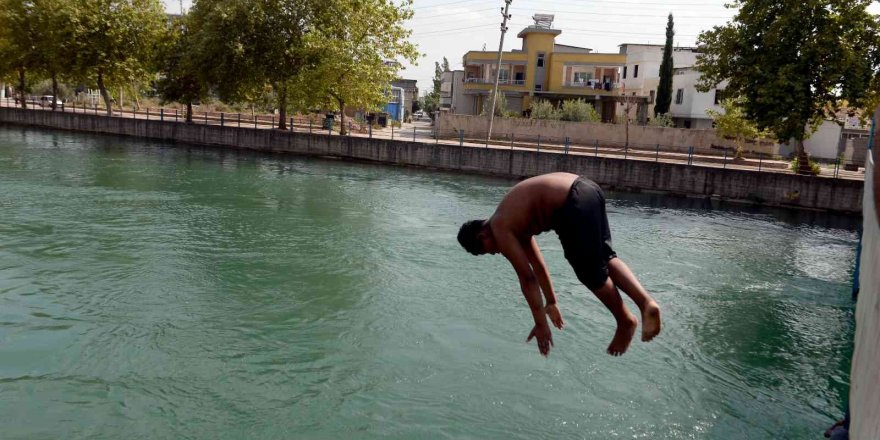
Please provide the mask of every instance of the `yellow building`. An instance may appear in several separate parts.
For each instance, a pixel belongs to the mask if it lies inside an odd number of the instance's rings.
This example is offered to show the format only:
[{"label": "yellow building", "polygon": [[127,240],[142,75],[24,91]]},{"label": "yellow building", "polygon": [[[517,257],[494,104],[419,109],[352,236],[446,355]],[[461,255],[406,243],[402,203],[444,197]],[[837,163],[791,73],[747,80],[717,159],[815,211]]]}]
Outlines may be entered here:
[{"label": "yellow building", "polygon": [[[552,28],[552,16],[535,15],[535,24],[520,31],[517,36],[522,39],[522,49],[503,52],[500,68],[499,93],[503,92],[507,98],[509,111],[527,113],[532,99],[546,99],[555,103],[568,99],[583,99],[593,104],[605,122],[612,120],[616,113],[621,94],[620,73],[626,62],[626,54],[593,53],[591,49],[557,44],[554,39],[563,32]],[[491,106],[487,99],[494,85],[497,71],[498,53],[486,51],[469,51],[463,56],[464,74],[464,101],[458,110],[467,114],[481,114],[484,105]]]}]

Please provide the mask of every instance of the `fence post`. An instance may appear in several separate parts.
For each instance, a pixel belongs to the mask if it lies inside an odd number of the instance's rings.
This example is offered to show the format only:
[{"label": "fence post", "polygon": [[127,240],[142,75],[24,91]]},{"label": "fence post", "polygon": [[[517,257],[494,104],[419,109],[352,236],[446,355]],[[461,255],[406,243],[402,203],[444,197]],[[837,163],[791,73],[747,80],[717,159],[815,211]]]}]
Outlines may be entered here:
[{"label": "fence post", "polygon": [[220,116],[221,122],[221,127],[224,127],[225,125],[225,113],[223,112],[222,111]]},{"label": "fence post", "polygon": [[460,130],[459,133],[460,147],[464,147],[463,146],[464,133],[463,130]]},{"label": "fence post", "polygon": [[350,122],[349,120],[347,135],[350,136],[351,136],[352,126],[351,120]]},{"label": "fence post", "polygon": [[394,140],[394,122],[392,119],[391,128],[391,140]]},{"label": "fence post", "polygon": [[688,164],[689,166],[693,164],[693,157],[694,147],[692,146],[690,146],[688,152]]},{"label": "fence post", "polygon": [[178,109],[175,108],[175,122],[178,122]]},{"label": "fence post", "polygon": [[840,157],[838,157],[836,161],[834,174],[834,178],[836,178],[838,177],[840,162]]},{"label": "fence post", "polygon": [[628,142],[625,146],[625,150],[624,159],[627,159],[628,157]]},{"label": "fence post", "polygon": [[417,141],[416,140],[416,128],[414,125],[413,130],[413,142]]},{"label": "fence post", "polygon": [[759,161],[758,172],[760,172],[762,168],[763,154],[764,153],[759,153]]},{"label": "fence post", "polygon": [[660,148],[659,142],[657,145],[656,143],[655,161],[655,162],[659,162],[659,146]]},{"label": "fence post", "polygon": [[723,165],[723,169],[726,169],[726,164],[728,153],[728,152],[726,149],[724,152]]},{"label": "fence post", "polygon": [[566,136],[565,141],[564,154],[568,154],[570,146],[570,137]]},{"label": "fence post", "polygon": [[146,119],[149,120],[150,115],[149,108],[146,108]]},{"label": "fence post", "polygon": [[372,123],[369,123],[368,121],[368,128],[369,138],[372,139]]},{"label": "fence post", "polygon": [[207,110],[204,114],[204,117],[205,125],[209,124],[208,123],[208,113]]},{"label": "fence post", "polygon": [[515,135],[512,132],[511,135],[511,142],[510,147],[511,145],[511,150],[515,149],[514,148]]},{"label": "fence post", "polygon": [[594,149],[595,153],[595,157],[598,157],[598,150],[599,142],[597,138],[595,141]]},{"label": "fence post", "polygon": [[258,115],[254,114],[254,127],[255,129],[258,128],[257,121],[257,116]]},{"label": "fence post", "polygon": [[164,121],[164,107],[163,107],[161,108],[160,109],[160,121]]},{"label": "fence post", "polygon": [[539,133],[537,141],[537,152],[540,152],[541,142],[541,136]]},{"label": "fence post", "polygon": [[237,124],[240,129],[241,125],[241,113],[238,113],[237,116],[237,120],[238,124]]},{"label": "fence post", "polygon": [[312,123],[313,125],[312,121],[311,116],[309,119],[309,134],[312,134]]},{"label": "fence post", "polygon": [[[328,125],[328,135],[332,135],[332,129],[334,121],[332,120],[331,120]],[[274,117],[273,118],[274,120]]]},{"label": "fence post", "polygon": [[275,118],[274,113],[271,117],[270,125],[270,129],[274,129],[275,127]]}]

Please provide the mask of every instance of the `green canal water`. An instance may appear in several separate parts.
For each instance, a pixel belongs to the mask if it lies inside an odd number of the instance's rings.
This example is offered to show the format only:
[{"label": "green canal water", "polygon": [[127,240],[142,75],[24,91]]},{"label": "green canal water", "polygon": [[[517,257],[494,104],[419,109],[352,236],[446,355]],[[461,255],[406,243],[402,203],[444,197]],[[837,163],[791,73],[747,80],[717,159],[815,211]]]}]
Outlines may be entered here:
[{"label": "green canal water", "polygon": [[614,330],[612,317],[573,276],[554,234],[539,236],[569,326],[555,335],[555,350],[545,360],[525,340],[532,323],[511,267],[500,257],[473,257],[460,249],[454,237],[462,220],[489,215],[513,181],[374,165],[171,146],[136,140],[4,127],[0,137],[0,439],[86,438],[91,439],[185,438],[212,439],[364,438],[813,439],[844,411],[854,326],[850,290],[858,220],[821,215],[714,205],[689,200],[609,193],[609,216],[617,251],[664,307],[665,330],[654,343],[636,342],[626,355],[616,359],[603,354]]}]

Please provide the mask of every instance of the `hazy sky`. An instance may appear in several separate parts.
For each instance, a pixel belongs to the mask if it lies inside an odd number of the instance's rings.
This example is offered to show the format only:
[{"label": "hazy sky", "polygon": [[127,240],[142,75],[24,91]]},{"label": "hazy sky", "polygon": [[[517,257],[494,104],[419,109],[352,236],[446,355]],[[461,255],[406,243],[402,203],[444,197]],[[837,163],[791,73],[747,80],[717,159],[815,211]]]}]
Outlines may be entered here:
[{"label": "hazy sky", "polygon": [[[531,17],[537,13],[555,14],[554,28],[562,30],[562,34],[556,38],[557,43],[592,48],[595,52],[618,53],[618,44],[627,43],[664,44],[667,13],[673,13],[676,33],[675,44],[681,46],[693,46],[700,31],[726,23],[736,12],[723,6],[727,0],[648,0],[644,1],[628,0],[557,0],[553,1],[531,0],[513,0],[510,10],[512,15],[504,46],[505,50],[521,47],[521,40],[516,37],[518,32],[533,22]],[[411,39],[423,54],[417,66],[407,65],[401,75],[405,78],[418,80],[420,94],[431,87],[435,62],[447,57],[453,70],[462,68],[462,56],[469,50],[482,50],[484,43],[487,50],[497,51],[499,45],[502,0],[414,0],[415,17],[406,24],[413,32]],[[179,12],[180,0],[164,0],[169,12]],[[191,1],[183,0],[183,8],[190,8]],[[871,10],[879,12],[878,1]]]}]

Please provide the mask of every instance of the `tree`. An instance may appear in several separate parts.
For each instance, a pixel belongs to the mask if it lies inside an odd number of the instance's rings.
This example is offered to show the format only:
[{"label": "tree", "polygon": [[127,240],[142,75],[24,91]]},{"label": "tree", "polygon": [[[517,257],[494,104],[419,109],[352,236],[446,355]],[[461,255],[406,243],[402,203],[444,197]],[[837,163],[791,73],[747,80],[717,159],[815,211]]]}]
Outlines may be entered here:
[{"label": "tree", "polygon": [[17,75],[18,84],[19,103],[22,108],[27,108],[27,98],[26,94],[27,86],[26,78],[27,74],[38,67],[39,59],[34,42],[38,40],[40,31],[35,20],[37,14],[36,5],[32,2],[21,0],[0,0],[0,54],[0,75],[5,76]]},{"label": "tree", "polygon": [[159,95],[163,103],[170,102],[179,102],[186,105],[186,123],[193,123],[193,102],[200,102],[207,99],[210,91],[202,67],[197,63],[198,55],[195,51],[197,47],[186,15],[173,24],[159,48],[159,78],[157,85]]},{"label": "tree", "polygon": [[627,95],[625,86],[618,100],[618,102],[622,104],[624,112],[623,118],[623,122],[625,125],[625,146],[629,147],[629,130],[632,111],[635,108],[638,112],[639,102],[643,99],[636,96],[636,92],[632,92],[631,94]]},{"label": "tree", "polygon": [[147,77],[155,55],[153,50],[166,31],[166,17],[162,3],[157,0],[75,0],[74,31],[74,41],[71,49],[74,56],[73,71],[77,78],[84,81],[93,78],[105,103],[107,114],[112,116],[112,102],[108,88],[123,85]]},{"label": "tree", "polygon": [[659,74],[660,78],[654,111],[655,116],[663,115],[668,113],[672,102],[672,94],[674,67],[673,56],[673,38],[675,34],[673,16],[670,12],[668,18],[668,22],[666,30],[666,40]]},{"label": "tree", "polygon": [[730,138],[734,139],[736,147],[735,158],[739,159],[743,157],[744,147],[745,140],[758,138],[761,133],[755,124],[746,118],[743,109],[743,99],[739,98],[734,99],[729,98],[721,101],[723,112],[719,112],[710,108],[705,112],[714,120],[716,133],[724,137]]},{"label": "tree", "polygon": [[744,98],[741,105],[746,118],[754,122],[759,130],[768,129],[779,142],[795,141],[802,172],[810,172],[803,142],[824,117],[829,117],[846,102],[850,107],[864,108],[879,95],[880,48],[877,19],[866,10],[871,0],[803,0],[796,2],[777,0],[736,0],[730,6],[739,10],[732,22],[702,33],[697,41],[703,53],[698,59],[697,67],[703,74],[699,89],[705,92],[727,79],[727,92]]},{"label": "tree", "polygon": [[404,21],[412,17],[411,0],[406,0],[399,5],[381,0],[335,0],[339,18],[323,28],[316,29],[316,45],[320,46],[322,55],[316,62],[316,66],[303,75],[303,86],[298,88],[300,102],[322,103],[325,108],[339,110],[341,117],[340,133],[345,133],[345,107],[352,107],[375,111],[388,101],[389,84],[396,77],[399,64],[395,61],[401,57],[412,63],[416,61],[418,54],[415,46],[406,39],[410,33],[403,25]]}]

